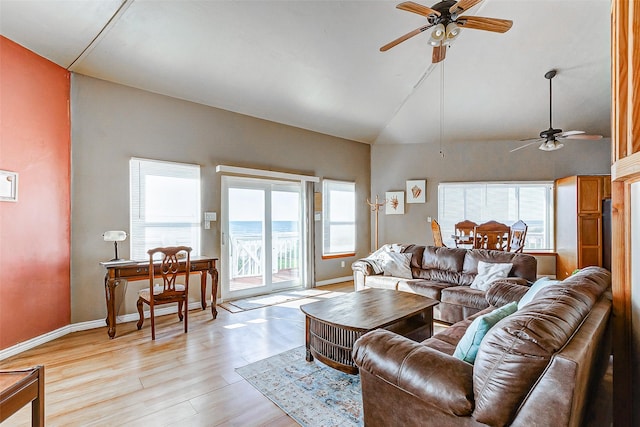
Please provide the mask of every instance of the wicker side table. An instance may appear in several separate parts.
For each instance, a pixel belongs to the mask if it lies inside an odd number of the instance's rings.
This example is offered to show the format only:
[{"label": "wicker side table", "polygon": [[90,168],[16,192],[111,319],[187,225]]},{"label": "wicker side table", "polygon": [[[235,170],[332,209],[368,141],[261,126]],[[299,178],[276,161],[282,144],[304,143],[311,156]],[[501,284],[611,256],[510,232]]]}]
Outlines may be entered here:
[{"label": "wicker side table", "polygon": [[374,329],[384,328],[420,342],[433,334],[433,308],[439,302],[423,296],[405,292],[382,289],[368,289],[346,295],[304,305],[300,307],[306,317],[305,341],[306,349],[306,360],[311,361],[315,358],[333,368],[352,374],[359,373],[353,361],[352,354],[353,345],[360,336]]}]

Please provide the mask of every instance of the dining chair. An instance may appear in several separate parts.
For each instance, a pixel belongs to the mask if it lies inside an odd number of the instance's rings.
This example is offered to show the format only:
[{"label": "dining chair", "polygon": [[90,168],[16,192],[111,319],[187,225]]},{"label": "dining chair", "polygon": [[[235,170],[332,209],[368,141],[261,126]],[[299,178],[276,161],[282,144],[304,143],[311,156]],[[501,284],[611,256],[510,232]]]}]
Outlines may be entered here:
[{"label": "dining chair", "polygon": [[523,252],[525,244],[525,240],[528,227],[522,220],[519,220],[511,226],[511,233],[510,235],[508,251],[513,252],[519,253]]},{"label": "dining chair", "polygon": [[[148,250],[149,260],[149,287],[139,291],[137,303],[139,318],[136,329],[141,330],[144,320],[143,305],[148,304],[150,312],[152,340],[155,340],[155,306],[165,304],[178,302],[178,316],[180,321],[184,321],[184,332],[187,333],[188,325],[188,296],[189,274],[184,273],[191,271],[190,254],[192,248],[184,246],[176,247],[161,247]],[[175,281],[180,276],[184,276],[184,284],[180,284]],[[154,259],[154,254],[162,254],[159,263]],[[161,283],[156,284],[154,279],[161,279]],[[184,263],[184,269],[179,265]]]},{"label": "dining chair", "polygon": [[467,246],[473,247],[474,241],[474,229],[478,224],[472,221],[468,220],[464,220],[455,224],[455,233],[454,238],[456,247]]},{"label": "dining chair", "polygon": [[495,221],[489,221],[479,225],[474,228],[474,248],[479,249],[485,249],[505,251],[508,250],[510,235],[510,227],[502,223]]},{"label": "dining chair", "polygon": [[446,247],[443,242],[440,225],[439,224],[435,219],[432,219],[431,223],[432,235],[433,233],[434,246],[439,247]]}]

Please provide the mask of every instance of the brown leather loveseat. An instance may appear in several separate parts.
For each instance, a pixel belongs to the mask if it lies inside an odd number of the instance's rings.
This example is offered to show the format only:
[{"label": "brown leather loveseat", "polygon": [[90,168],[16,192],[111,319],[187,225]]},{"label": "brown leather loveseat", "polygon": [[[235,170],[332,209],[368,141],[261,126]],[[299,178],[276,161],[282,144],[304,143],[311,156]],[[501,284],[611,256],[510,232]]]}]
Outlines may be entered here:
[{"label": "brown leather loveseat", "polygon": [[391,289],[415,293],[441,301],[434,309],[434,320],[452,324],[468,317],[488,307],[484,290],[475,289],[471,286],[478,273],[479,262],[492,263],[513,263],[512,267],[508,274],[508,280],[514,283],[525,285],[535,282],[537,275],[537,260],[531,255],[492,250],[453,248],[415,245],[394,245],[399,253],[410,254],[410,269],[404,277],[393,276],[384,271],[376,274],[374,261],[370,258],[360,259],[352,264],[356,291],[368,288],[378,288]]},{"label": "brown leather loveseat", "polygon": [[[480,342],[475,362],[471,364],[453,356],[457,345],[475,316],[455,324],[421,343],[415,342],[386,330],[376,330],[362,336],[354,345],[353,356],[361,376],[365,425],[373,426],[581,426],[607,364],[610,353],[609,319],[611,310],[610,273],[599,267],[588,267],[561,282],[549,286],[536,293],[532,300],[491,327]],[[489,312],[511,300],[519,300],[528,288],[497,281],[486,294],[491,306],[482,313]]]}]

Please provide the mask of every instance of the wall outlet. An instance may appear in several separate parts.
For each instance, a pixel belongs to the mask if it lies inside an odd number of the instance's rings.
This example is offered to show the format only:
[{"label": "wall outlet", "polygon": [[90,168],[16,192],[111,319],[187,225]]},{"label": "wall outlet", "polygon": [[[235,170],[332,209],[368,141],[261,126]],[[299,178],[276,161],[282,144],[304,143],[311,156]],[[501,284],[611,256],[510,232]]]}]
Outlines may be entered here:
[{"label": "wall outlet", "polygon": [[433,217],[429,216],[428,215],[427,220],[430,224],[432,222],[432,218]]},{"label": "wall outlet", "polygon": [[345,261],[341,261],[341,267],[344,268],[345,266]]}]

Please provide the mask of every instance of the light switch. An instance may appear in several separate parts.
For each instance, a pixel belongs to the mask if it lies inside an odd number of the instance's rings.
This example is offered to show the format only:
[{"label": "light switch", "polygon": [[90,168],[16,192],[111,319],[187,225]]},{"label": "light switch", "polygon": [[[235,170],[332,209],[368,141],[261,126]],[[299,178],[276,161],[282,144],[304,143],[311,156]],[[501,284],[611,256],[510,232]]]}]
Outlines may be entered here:
[{"label": "light switch", "polygon": [[210,221],[215,221],[217,220],[217,216],[216,212],[204,212],[204,228],[206,229],[210,229],[211,227]]}]

